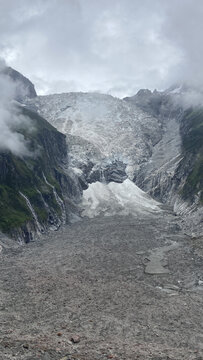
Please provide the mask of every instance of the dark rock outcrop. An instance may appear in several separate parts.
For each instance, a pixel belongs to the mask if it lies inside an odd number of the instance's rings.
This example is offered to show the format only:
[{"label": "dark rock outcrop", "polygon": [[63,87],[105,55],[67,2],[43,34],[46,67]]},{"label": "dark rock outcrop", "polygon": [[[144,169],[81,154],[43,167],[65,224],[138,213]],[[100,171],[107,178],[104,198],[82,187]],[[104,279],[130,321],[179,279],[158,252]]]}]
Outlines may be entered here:
[{"label": "dark rock outcrop", "polygon": [[28,242],[34,238],[37,232],[39,234],[49,228],[56,229],[63,223],[67,222],[70,213],[75,211],[74,205],[72,201],[80,192],[77,182],[72,179],[65,165],[67,165],[67,149],[65,136],[59,132],[44,119],[37,114],[23,107],[17,110],[29,120],[32,131],[22,127],[16,130],[23,134],[29,149],[29,156],[19,157],[8,151],[2,151],[0,154],[0,230],[19,240]]},{"label": "dark rock outcrop", "polygon": [[114,161],[110,162],[107,164],[103,164],[101,163],[99,167],[98,164],[93,164],[91,161],[87,164],[83,164],[80,168],[80,169],[82,173],[78,177],[80,183],[83,190],[87,190],[89,184],[99,181],[100,182],[111,183],[109,182],[122,183],[128,177],[125,171],[127,165],[120,161]]},{"label": "dark rock outcrop", "polygon": [[182,109],[180,103],[177,99],[177,94],[173,93],[171,93],[170,89],[167,90],[162,92],[155,90],[153,92],[147,89],[140,89],[137,94],[131,97],[128,97],[124,98],[124,100],[139,107],[141,109],[156,117],[177,117]]}]

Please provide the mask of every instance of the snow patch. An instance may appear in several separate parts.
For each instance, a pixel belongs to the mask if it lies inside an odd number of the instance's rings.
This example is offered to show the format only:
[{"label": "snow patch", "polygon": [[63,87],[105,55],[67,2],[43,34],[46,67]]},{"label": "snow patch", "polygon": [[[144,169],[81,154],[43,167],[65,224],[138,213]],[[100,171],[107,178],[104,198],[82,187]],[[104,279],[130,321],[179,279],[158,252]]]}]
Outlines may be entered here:
[{"label": "snow patch", "polygon": [[71,168],[74,173],[75,174],[79,176],[83,174],[82,170],[76,167],[73,167]]},{"label": "snow patch", "polygon": [[161,212],[159,205],[159,203],[154,200],[148,195],[135,185],[131,180],[127,179],[122,183],[116,183],[112,182],[108,184],[97,182],[90,184],[87,190],[83,191],[82,212],[82,217],[86,216],[92,218],[101,214],[108,216],[112,216],[116,214],[123,215],[132,215],[136,216],[140,213],[148,213]]}]

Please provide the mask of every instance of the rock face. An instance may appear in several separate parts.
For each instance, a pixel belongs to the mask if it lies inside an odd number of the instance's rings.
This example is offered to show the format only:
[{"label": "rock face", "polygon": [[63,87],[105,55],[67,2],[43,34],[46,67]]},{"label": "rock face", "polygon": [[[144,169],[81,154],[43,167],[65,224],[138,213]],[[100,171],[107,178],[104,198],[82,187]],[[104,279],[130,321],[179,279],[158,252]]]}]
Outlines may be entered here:
[{"label": "rock face", "polygon": [[11,80],[15,85],[16,90],[15,99],[20,102],[24,101],[25,98],[33,98],[37,96],[34,86],[31,81],[24,76],[22,74],[15,70],[10,67],[6,67],[0,72],[3,74]]},{"label": "rock face", "polygon": [[203,216],[203,185],[202,181],[203,177],[203,134],[202,130],[203,122],[203,112],[201,106],[198,105],[188,108],[186,102],[192,90],[184,86],[173,87],[162,93],[143,90],[131,98],[126,98],[126,101],[133,103],[144,110],[157,115],[161,119],[163,129],[162,138],[159,143],[154,146],[150,160],[148,163],[142,165],[136,179],[135,177],[136,184],[162,202],[171,204],[176,212],[186,218],[187,227],[193,232],[202,231],[203,226],[202,222]]},{"label": "rock face", "polygon": [[[12,120],[12,124],[7,123],[10,134],[15,134],[20,143],[23,144],[21,152],[17,152],[15,146],[6,148],[1,147],[0,154],[0,231],[8,234],[19,241],[28,242],[37,236],[49,229],[55,230],[59,228],[61,224],[71,221],[77,214],[77,208],[75,204],[80,200],[82,190],[81,185],[76,176],[69,168],[67,157],[67,147],[65,135],[60,133],[42,117],[25,107],[24,102],[28,99],[35,98],[37,95],[33,84],[24,76],[10,67],[4,67],[0,72],[2,83],[5,88],[6,106],[3,101],[0,105],[4,111],[4,106]],[[14,144],[15,138],[14,136],[12,144]],[[5,121],[9,122],[9,118]]]},{"label": "rock face", "polygon": [[30,156],[18,157],[10,152],[2,151],[0,154],[0,230],[9,234],[20,241],[28,242],[34,238],[37,232],[38,236],[49,228],[56,229],[63,223],[70,220],[71,215],[75,210],[72,200],[80,196],[80,186],[68,170],[67,165],[67,149],[65,137],[54,128],[45,120],[35,113],[22,107],[18,111],[30,121],[30,126],[32,130],[24,128],[16,129],[20,131],[26,139],[30,152]]}]

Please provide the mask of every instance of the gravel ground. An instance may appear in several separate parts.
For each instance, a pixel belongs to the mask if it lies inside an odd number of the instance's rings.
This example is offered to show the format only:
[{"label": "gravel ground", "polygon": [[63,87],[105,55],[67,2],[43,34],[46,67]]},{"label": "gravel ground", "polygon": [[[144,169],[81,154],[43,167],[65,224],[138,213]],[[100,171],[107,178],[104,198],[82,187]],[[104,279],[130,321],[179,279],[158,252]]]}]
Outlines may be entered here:
[{"label": "gravel ground", "polygon": [[0,360],[29,360],[60,360],[151,359],[156,360],[203,359],[203,239],[191,239],[180,230],[178,217],[164,210],[161,214],[135,217],[128,216],[100,217],[85,219],[73,225],[63,227],[59,231],[50,233],[36,241],[24,246],[19,246],[11,241],[0,238],[2,249],[0,256]]}]

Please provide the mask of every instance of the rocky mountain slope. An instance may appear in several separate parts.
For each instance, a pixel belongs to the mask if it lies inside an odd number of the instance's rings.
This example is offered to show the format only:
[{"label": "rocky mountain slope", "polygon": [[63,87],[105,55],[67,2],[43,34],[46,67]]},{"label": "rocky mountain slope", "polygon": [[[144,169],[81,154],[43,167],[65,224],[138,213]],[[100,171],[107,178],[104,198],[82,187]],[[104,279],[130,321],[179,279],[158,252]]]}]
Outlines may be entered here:
[{"label": "rocky mountain slope", "polygon": [[[153,184],[154,178],[158,176],[152,173],[152,167],[155,172],[159,169],[159,177],[162,170],[163,164],[166,170],[168,165],[173,167],[175,158],[177,165],[173,177],[174,182],[171,187],[175,186],[175,179],[177,182],[176,187],[182,184],[181,193],[183,199],[194,202],[195,198],[195,194],[199,193],[200,204],[202,201],[202,184],[201,179],[203,174],[201,172],[202,163],[203,139],[202,127],[203,121],[203,112],[201,103],[195,106],[191,106],[188,100],[195,91],[185,86],[174,86],[164,92],[141,90],[134,96],[130,98],[125,98],[125,100],[137,106],[147,112],[156,114],[162,120],[163,130],[163,137],[159,144],[153,148],[152,164],[145,167],[148,174],[144,172],[143,176],[144,180],[140,178],[143,187],[145,187],[150,176],[150,184],[147,189],[154,195],[159,197],[162,201],[166,201],[168,196],[171,196],[170,188],[166,189],[159,187],[157,183]],[[193,184],[191,182],[192,177],[195,177]],[[172,164],[167,164],[170,159]],[[160,164],[160,158],[163,158]],[[178,184],[178,179],[180,180]]]},{"label": "rocky mountain slope", "polygon": [[63,168],[66,163],[67,151],[65,136],[60,133],[45,120],[38,115],[20,106],[20,113],[29,118],[32,129],[21,128],[16,130],[23,134],[27,141],[30,152],[30,156],[18,157],[8,151],[1,151],[0,156],[0,229],[4,232],[8,233],[14,237],[28,242],[32,239],[35,232],[42,233],[49,227],[57,229],[62,222],[65,223],[68,212],[70,212],[71,204],[68,208],[67,202],[68,196],[70,200],[79,190],[74,188],[74,182]]},{"label": "rocky mountain slope", "polygon": [[[194,232],[203,230],[203,214],[202,201],[203,187],[202,183],[203,175],[203,136],[202,127],[203,123],[202,96],[196,89],[192,89],[186,86],[175,86],[163,92],[144,90],[139,91],[138,94],[125,100],[147,112],[155,114],[161,119],[163,132],[162,139],[153,149],[152,156],[148,164],[143,164],[136,179],[137,185],[162,202],[171,204],[176,212],[182,215],[186,218],[187,228]],[[191,106],[192,102],[196,105]]]},{"label": "rocky mountain slope", "polygon": [[[71,216],[77,212],[74,202],[81,197],[81,187],[73,173],[68,169],[67,156],[67,148],[65,136],[59,132],[43,118],[36,113],[26,108],[21,102],[26,99],[35,97],[36,95],[33,84],[22,75],[10,68],[5,68],[0,75],[3,79],[2,83],[8,93],[0,103],[0,114],[1,130],[6,132],[8,138],[3,147],[1,143],[0,154],[0,231],[8,234],[19,241],[29,242],[38,235],[42,234],[48,229],[58,229],[61,224],[69,221]],[[21,151],[17,151],[19,146]]]}]

